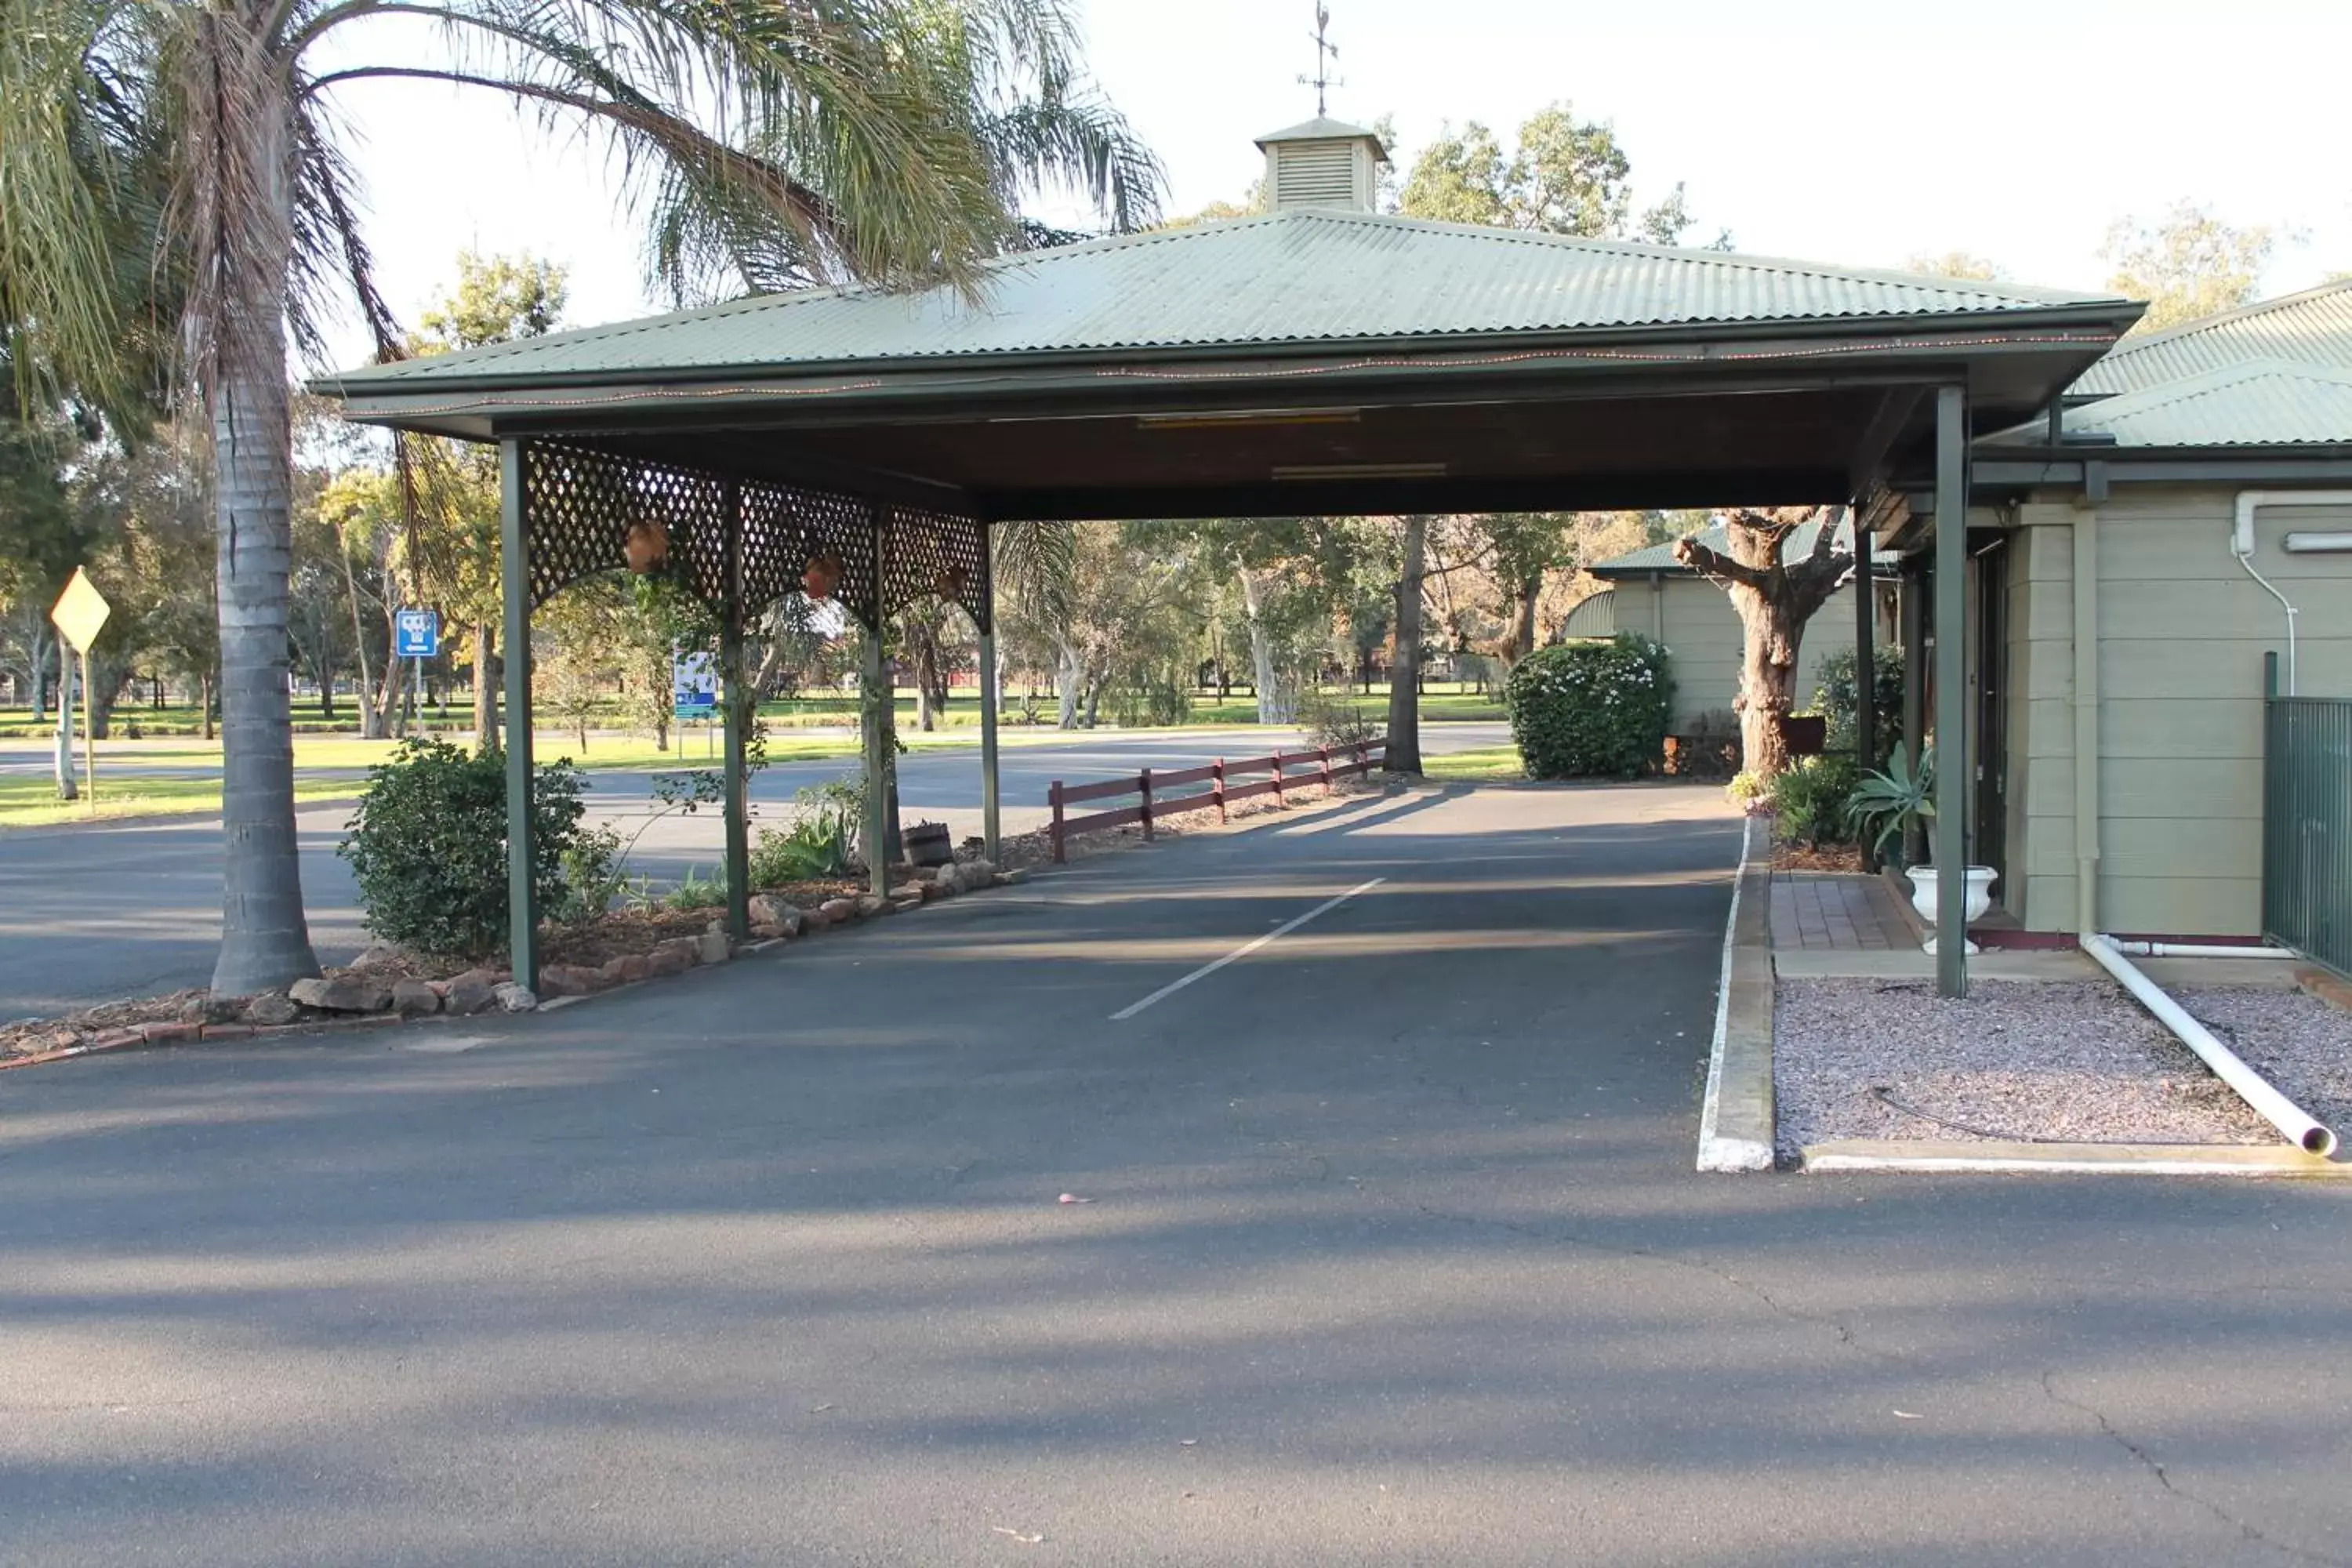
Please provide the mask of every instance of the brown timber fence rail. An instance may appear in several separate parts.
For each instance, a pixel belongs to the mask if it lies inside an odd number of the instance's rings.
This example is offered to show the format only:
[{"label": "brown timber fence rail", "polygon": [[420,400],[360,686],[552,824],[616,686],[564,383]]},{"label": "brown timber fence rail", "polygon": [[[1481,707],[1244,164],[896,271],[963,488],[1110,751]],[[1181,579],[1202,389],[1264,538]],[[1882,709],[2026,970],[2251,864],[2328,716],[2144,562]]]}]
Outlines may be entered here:
[{"label": "brown timber fence rail", "polygon": [[[1367,775],[1384,755],[1385,741],[1377,740],[1346,746],[1238,760],[1220,759],[1202,766],[1158,772],[1147,768],[1138,775],[1074,785],[1056,779],[1050,784],[1052,859],[1065,862],[1067,837],[1073,834],[1139,824],[1147,839],[1153,837],[1157,821],[1186,813],[1213,810],[1224,821],[1231,805],[1266,794],[1284,805],[1286,791],[1318,785],[1328,794],[1339,777]],[[1137,796],[1137,803],[1077,817],[1066,815],[1074,804]],[[1190,791],[1171,796],[1168,791]]]}]

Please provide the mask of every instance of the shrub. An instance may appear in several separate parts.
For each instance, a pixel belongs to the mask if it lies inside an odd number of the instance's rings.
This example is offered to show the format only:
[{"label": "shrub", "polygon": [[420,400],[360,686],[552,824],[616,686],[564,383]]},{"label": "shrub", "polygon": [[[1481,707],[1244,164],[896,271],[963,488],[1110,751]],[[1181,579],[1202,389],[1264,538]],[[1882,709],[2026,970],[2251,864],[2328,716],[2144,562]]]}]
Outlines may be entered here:
[{"label": "shrub", "polygon": [[[1822,658],[1812,707],[1828,721],[1827,750],[1852,754],[1857,748],[1858,689],[1855,650],[1849,645],[1842,645]],[[1883,767],[1898,742],[1903,711],[1903,654],[1899,647],[1883,646],[1876,649],[1874,661],[1874,756],[1869,760],[1871,767]]]},{"label": "shrub", "polygon": [[[475,960],[503,952],[509,934],[505,758],[496,750],[472,754],[439,739],[409,739],[385,763],[371,767],[369,784],[352,821],[350,836],[338,851],[352,866],[368,928],[375,935],[423,953]],[[582,838],[581,774],[566,762],[539,766],[532,784],[533,884],[541,909],[556,910],[564,900],[564,858],[578,850]]]},{"label": "shrub", "polygon": [[1769,809],[1773,805],[1770,783],[1754,771],[1742,770],[1732,776],[1725,787],[1726,798],[1752,815]]},{"label": "shrub", "polygon": [[621,841],[612,830],[601,828],[580,833],[560,857],[561,890],[552,901],[545,906],[546,918],[559,925],[579,924],[603,917],[630,889],[630,881],[624,868],[624,852]]},{"label": "shrub", "polygon": [[1669,657],[1664,646],[1637,634],[1622,633],[1609,640],[1553,645],[1531,652],[1510,673],[1505,694],[1514,740],[1530,778],[1591,776],[1631,778],[1654,769],[1661,761],[1671,709],[1672,689]]},{"label": "shrub", "polygon": [[710,868],[707,876],[703,868],[690,868],[681,883],[662,898],[661,903],[671,910],[686,912],[723,907],[727,903],[728,890],[725,877],[715,868]]},{"label": "shrub", "polygon": [[1850,753],[1832,753],[1804,759],[1786,771],[1775,781],[1770,794],[1783,839],[1811,846],[1848,844],[1854,840],[1850,802],[1862,780],[1862,770]]},{"label": "shrub", "polygon": [[1318,690],[1301,698],[1298,718],[1313,746],[1337,751],[1377,741],[1384,734],[1384,722],[1374,719],[1345,696],[1336,700]]}]

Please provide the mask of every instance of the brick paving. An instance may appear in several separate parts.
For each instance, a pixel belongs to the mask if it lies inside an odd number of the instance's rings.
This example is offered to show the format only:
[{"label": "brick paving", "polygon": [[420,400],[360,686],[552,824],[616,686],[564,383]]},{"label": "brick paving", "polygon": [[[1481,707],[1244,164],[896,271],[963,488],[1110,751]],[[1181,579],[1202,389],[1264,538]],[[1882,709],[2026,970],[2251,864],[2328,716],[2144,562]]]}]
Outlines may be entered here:
[{"label": "brick paving", "polygon": [[1771,942],[1778,950],[1870,951],[1917,951],[1918,943],[1893,890],[1879,878],[1854,874],[1799,871],[1774,873],[1770,886]]}]

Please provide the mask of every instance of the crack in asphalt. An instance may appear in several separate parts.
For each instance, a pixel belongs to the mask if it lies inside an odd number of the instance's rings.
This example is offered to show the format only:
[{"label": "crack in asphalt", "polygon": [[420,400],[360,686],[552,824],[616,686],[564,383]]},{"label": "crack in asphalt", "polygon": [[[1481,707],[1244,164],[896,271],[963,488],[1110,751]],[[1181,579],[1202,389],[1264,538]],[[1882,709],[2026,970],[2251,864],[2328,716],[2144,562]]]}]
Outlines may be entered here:
[{"label": "crack in asphalt", "polygon": [[1832,1331],[1843,1348],[1888,1365],[1911,1367],[1910,1358],[1867,1345],[1843,1320],[1804,1312],[1782,1302],[1763,1286],[1700,1258],[1676,1255],[1652,1249],[1608,1242],[1518,1222],[1456,1214],[1416,1204],[1417,1210],[1425,1216],[1456,1224],[1490,1226],[1517,1235],[1615,1257],[1646,1260],[1701,1274],[1749,1296],[1778,1315],[1799,1323]]},{"label": "crack in asphalt", "polygon": [[2091,1417],[2097,1425],[2100,1434],[2122,1448],[2145,1468],[2166,1495],[2206,1510],[2217,1521],[2239,1531],[2244,1540],[2294,1559],[2336,1568],[2352,1568],[2352,1559],[2329,1555],[2276,1541],[2213,1501],[2186,1489],[2174,1480],[2165,1465],[2146,1448],[2117,1429],[2102,1411],[2061,1394],[2055,1385],[2056,1372],[2045,1371],[2039,1379],[2046,1397],[2053,1404]]}]

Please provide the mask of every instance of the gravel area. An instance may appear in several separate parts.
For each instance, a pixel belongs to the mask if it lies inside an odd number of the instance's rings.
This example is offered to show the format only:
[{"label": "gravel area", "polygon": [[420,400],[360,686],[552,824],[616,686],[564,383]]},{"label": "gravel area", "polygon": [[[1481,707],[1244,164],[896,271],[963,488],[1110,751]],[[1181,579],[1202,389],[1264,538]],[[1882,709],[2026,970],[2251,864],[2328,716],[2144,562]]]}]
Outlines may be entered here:
[{"label": "gravel area", "polygon": [[[1976,983],[1968,1001],[1939,999],[1931,984],[1822,978],[1780,982],[1776,997],[1774,1058],[1779,1142],[1785,1156],[1807,1143],[1840,1138],[2261,1144],[2282,1143],[2279,1134],[2121,989],[2103,983]],[[2285,993],[2268,993],[2263,1005],[2292,999]],[[2239,1000],[2254,993],[2202,993]]]},{"label": "gravel area", "polygon": [[2171,993],[2187,1010],[2304,1110],[2352,1142],[2352,1016],[2305,992],[2247,987],[2180,988]]}]

